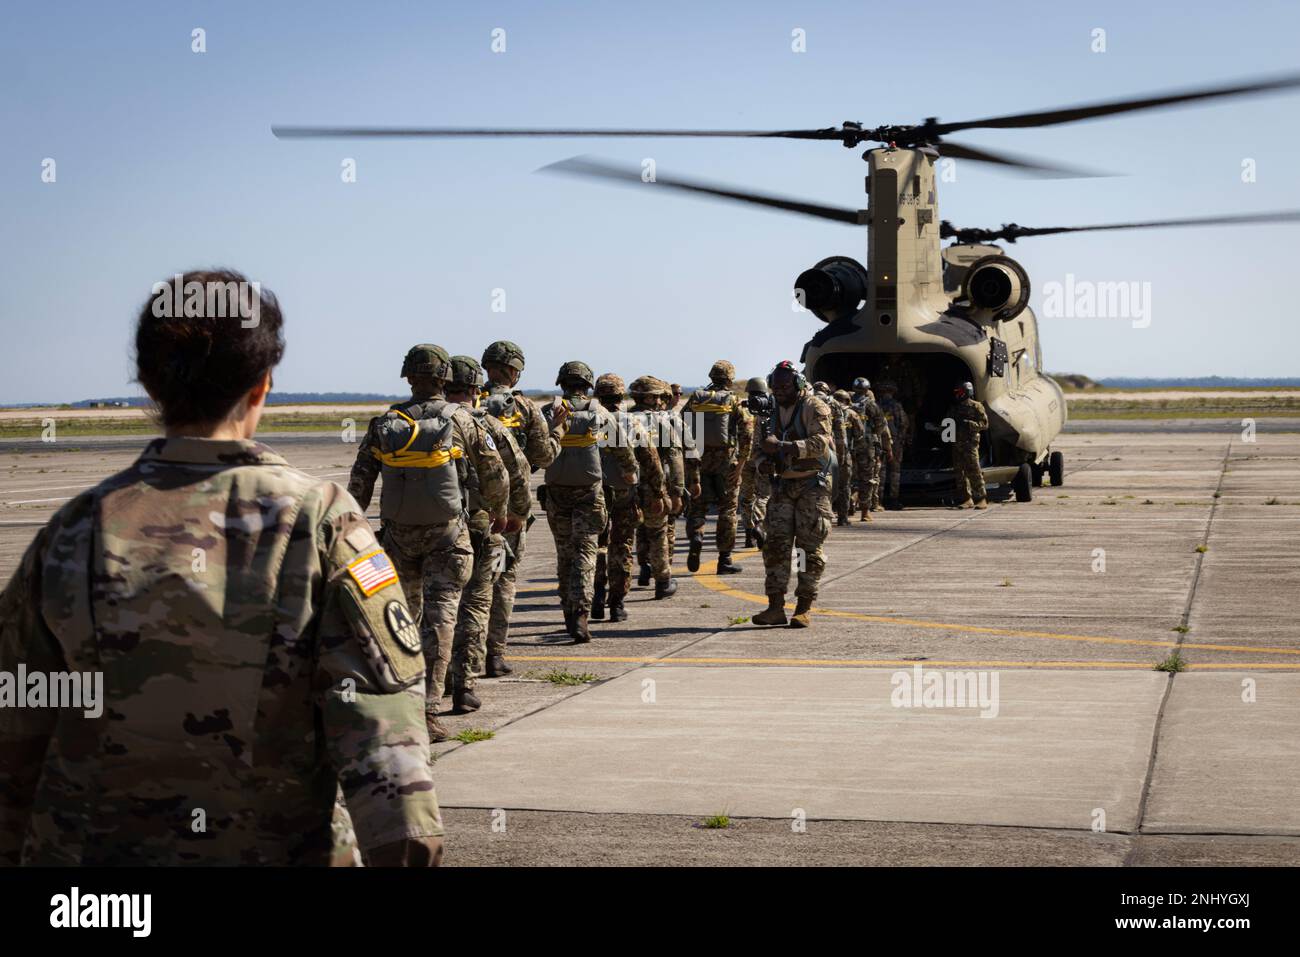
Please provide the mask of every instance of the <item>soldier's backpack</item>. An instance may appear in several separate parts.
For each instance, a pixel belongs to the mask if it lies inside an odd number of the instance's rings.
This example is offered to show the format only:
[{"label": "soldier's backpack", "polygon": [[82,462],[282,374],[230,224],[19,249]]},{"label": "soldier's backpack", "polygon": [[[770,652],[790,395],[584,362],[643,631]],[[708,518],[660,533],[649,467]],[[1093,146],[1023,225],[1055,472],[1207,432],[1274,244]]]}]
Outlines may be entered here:
[{"label": "soldier's backpack", "polygon": [[371,450],[382,466],[381,516],[383,520],[406,525],[446,526],[446,531],[435,544],[451,544],[457,536],[467,507],[468,464],[463,457],[463,450],[453,444],[452,413],[458,407],[441,399],[395,406],[379,419],[377,426],[378,447]]},{"label": "soldier's backpack", "polygon": [[479,407],[494,416],[510,431],[521,451],[527,449],[527,437],[524,419],[515,393],[509,390],[502,390],[484,393]]},{"label": "soldier's backpack", "polygon": [[608,415],[595,400],[577,397],[563,400],[570,412],[567,422],[567,432],[560,440],[560,452],[544,472],[546,483],[561,486],[583,486],[601,483],[603,476],[599,443],[605,429]]},{"label": "soldier's backpack", "polygon": [[612,442],[623,442],[630,447],[635,435],[640,438],[639,431],[642,427],[637,415],[621,412],[616,415],[617,429],[611,431],[606,442],[600,445],[600,459],[603,476],[603,484],[618,489],[636,488],[639,478],[639,469],[635,470],[638,474],[636,478],[630,483],[624,479],[622,466],[615,457],[612,450]]},{"label": "soldier's backpack", "polygon": [[699,390],[692,394],[683,410],[683,417],[688,421],[688,428],[695,429],[696,413],[702,416],[702,435],[695,438],[706,450],[734,446],[736,442],[735,430],[737,423],[733,421],[732,409],[734,402],[733,394],[726,389],[717,391]]}]

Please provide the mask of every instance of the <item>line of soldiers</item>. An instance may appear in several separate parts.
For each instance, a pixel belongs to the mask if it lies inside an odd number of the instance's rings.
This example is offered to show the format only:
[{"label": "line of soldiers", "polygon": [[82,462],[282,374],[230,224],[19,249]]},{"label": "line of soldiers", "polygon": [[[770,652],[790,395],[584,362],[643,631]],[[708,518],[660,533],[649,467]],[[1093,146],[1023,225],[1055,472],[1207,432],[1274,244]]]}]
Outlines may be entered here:
[{"label": "line of soldiers", "polygon": [[[735,365],[720,359],[709,370],[709,383],[677,409],[675,387],[651,375],[640,376],[628,387],[612,372],[597,377],[584,361],[565,362],[555,378],[561,396],[541,407],[515,388],[525,365],[522,348],[504,339],[488,345],[480,362],[429,343],[412,347],[401,366],[413,394],[370,422],[347,487],[364,510],[382,474],[381,539],[396,568],[421,637],[426,664],[426,722],[434,742],[448,736],[438,717],[443,696],[451,695],[454,714],[478,710],[477,677],[510,674],[505,652],[516,589],[516,575],[532,521],[529,474],[544,469],[539,496],[555,541],[558,587],[567,636],[577,644],[591,641],[590,621],[624,621],[635,564],[642,588],[654,581],[656,599],[670,598],[678,589],[671,572],[678,518],[685,512],[689,571],[700,570],[708,509],[716,507],[716,574],[740,572],[733,558],[739,520],[744,522],[746,544],[763,548],[769,609],[754,618],[757,624],[785,624],[784,603],[794,549],[802,553],[792,626],[805,627],[824,563],[821,548],[833,520],[844,526],[855,509],[866,523],[882,506],[882,485],[891,507],[899,507],[899,476],[910,425],[892,383],[884,383],[879,403],[865,377],[854,380],[853,393],[807,382],[788,361],[746,384],[744,401],[734,392]],[[978,466],[978,431],[961,428],[963,463],[974,434],[976,465],[958,467],[984,501]],[[979,418],[963,404],[957,414],[974,426]]]}]

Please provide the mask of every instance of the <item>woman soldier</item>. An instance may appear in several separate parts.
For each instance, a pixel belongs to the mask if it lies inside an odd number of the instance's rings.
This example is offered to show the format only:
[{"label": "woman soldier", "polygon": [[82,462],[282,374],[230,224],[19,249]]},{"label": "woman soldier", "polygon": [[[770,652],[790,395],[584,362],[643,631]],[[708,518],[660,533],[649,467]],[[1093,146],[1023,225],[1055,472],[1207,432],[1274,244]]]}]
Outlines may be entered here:
[{"label": "woman soldier", "polygon": [[[354,501],[341,487],[294,470],[268,446],[252,441],[283,347],[281,311],[273,295],[232,272],[189,273],[173,286],[159,282],[137,319],[137,378],[157,406],[163,430],[132,466],[73,498],[39,531],[0,600],[0,673],[25,673],[28,692],[42,689],[43,700],[0,712],[0,863],[325,865],[332,858],[332,812],[341,786],[363,856],[371,864],[435,864],[441,858],[443,829],[429,769],[420,642],[391,564]],[[234,289],[238,310],[212,304]]]}]

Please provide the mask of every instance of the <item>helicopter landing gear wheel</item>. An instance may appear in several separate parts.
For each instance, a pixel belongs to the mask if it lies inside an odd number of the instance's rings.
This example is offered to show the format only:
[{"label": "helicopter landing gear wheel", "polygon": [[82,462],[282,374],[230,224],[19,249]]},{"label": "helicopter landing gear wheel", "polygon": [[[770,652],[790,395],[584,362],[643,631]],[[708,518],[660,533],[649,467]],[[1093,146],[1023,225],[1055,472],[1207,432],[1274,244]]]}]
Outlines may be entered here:
[{"label": "helicopter landing gear wheel", "polygon": [[1022,463],[1012,485],[1017,502],[1028,502],[1032,500],[1033,477],[1031,466],[1027,463]]},{"label": "helicopter landing gear wheel", "polygon": [[1051,485],[1058,488],[1064,484],[1064,472],[1063,453],[1059,451],[1052,451],[1048,460],[1048,469]]},{"label": "helicopter landing gear wheel", "polygon": [[1031,462],[1030,465],[1032,477],[1032,483],[1034,487],[1039,487],[1043,486],[1044,476],[1047,468],[1046,463]]}]

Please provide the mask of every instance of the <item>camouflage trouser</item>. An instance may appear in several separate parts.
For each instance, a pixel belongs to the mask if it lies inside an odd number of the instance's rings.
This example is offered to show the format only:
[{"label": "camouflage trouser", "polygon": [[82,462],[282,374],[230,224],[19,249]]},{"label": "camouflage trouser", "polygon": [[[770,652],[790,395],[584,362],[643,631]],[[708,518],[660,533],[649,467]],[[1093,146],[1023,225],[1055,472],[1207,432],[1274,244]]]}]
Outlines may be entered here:
[{"label": "camouflage trouser", "polygon": [[474,689],[478,675],[484,668],[487,651],[487,628],[493,600],[494,586],[500,574],[505,552],[501,536],[478,530],[471,530],[471,541],[474,557],[472,574],[461,595],[456,621],[448,685],[454,688]]},{"label": "camouflage trouser", "polygon": [[986,499],[986,489],[979,463],[979,444],[977,436],[973,441],[965,440],[954,442],[952,454],[957,499],[958,503],[971,497],[976,503]]},{"label": "camouflage trouser", "polygon": [[[901,480],[902,456],[901,451],[895,451],[893,461],[888,463],[887,468],[888,492],[890,499],[899,499]],[[879,489],[876,494],[879,501],[880,494]]]},{"label": "camouflage trouser", "polygon": [[818,582],[825,566],[822,545],[829,533],[833,519],[829,490],[810,480],[776,482],[768,505],[766,523],[766,539],[764,544],[765,590],[767,594],[786,594],[791,571],[792,552],[797,546],[801,564],[795,593],[797,597],[816,599]]},{"label": "camouflage trouser", "polygon": [[605,486],[604,491],[605,503],[609,521],[599,538],[594,579],[595,585],[606,585],[608,601],[619,604],[629,591],[637,529],[643,519],[636,488],[616,488]]},{"label": "camouflage trouser", "polygon": [[505,655],[510,623],[515,600],[517,570],[523,558],[527,532],[526,527],[518,532],[502,536],[514,558],[507,557],[506,567],[496,579],[493,586],[492,601],[487,630],[486,653],[488,657]]},{"label": "camouflage trouser", "polygon": [[850,455],[846,454],[844,461],[841,461],[836,471],[836,479],[833,489],[833,499],[835,513],[840,516],[846,516],[851,506],[851,494],[855,478],[852,459]]},{"label": "camouflage trouser", "polygon": [[548,522],[556,544],[558,588],[564,609],[582,615],[590,611],[598,546],[597,540],[605,525],[607,516],[601,484],[587,486],[560,486],[548,484],[546,509]]},{"label": "camouflage trouser", "polygon": [[462,591],[470,578],[473,562],[473,554],[468,526],[463,524],[453,544],[445,546],[446,528],[439,526],[404,525],[385,523],[381,532],[382,543],[395,567],[413,617],[420,622],[422,644],[426,665],[426,710],[436,713],[440,705],[452,652],[458,607]]},{"label": "camouflage trouser", "polygon": [[858,450],[856,464],[856,481],[858,493],[858,506],[860,510],[869,510],[879,498],[880,476],[880,461],[883,456],[883,451],[875,446],[873,442],[868,442],[865,450]]},{"label": "camouflage trouser", "polygon": [[672,512],[667,510],[655,516],[643,511],[642,523],[636,530],[637,563],[650,565],[653,577],[657,581],[666,581],[671,577],[672,543],[675,538],[675,520]]},{"label": "camouflage trouser", "polygon": [[741,520],[748,530],[759,531],[763,530],[768,500],[769,486],[765,480],[760,482],[751,462],[746,464],[739,491],[738,508]]},{"label": "camouflage trouser", "polygon": [[733,467],[733,458],[724,458],[706,450],[702,457],[699,475],[701,490],[700,497],[691,499],[687,511],[687,537],[700,534],[705,524],[709,503],[716,503],[718,515],[715,537],[718,554],[730,554],[734,549],[736,535],[739,482],[733,482],[730,477]]}]

